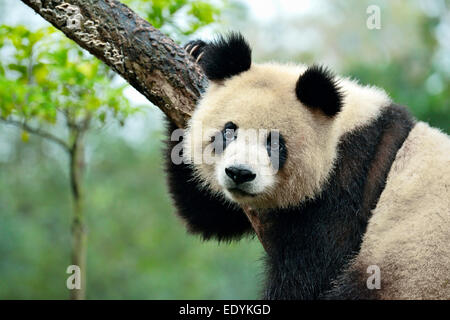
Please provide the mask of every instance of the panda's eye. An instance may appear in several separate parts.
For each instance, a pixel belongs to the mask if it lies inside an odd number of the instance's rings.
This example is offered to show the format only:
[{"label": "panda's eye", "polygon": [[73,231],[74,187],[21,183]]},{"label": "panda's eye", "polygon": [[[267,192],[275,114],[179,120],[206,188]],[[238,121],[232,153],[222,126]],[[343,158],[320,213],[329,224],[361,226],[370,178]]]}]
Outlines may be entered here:
[{"label": "panda's eye", "polygon": [[232,122],[228,122],[224,125],[223,134],[224,139],[226,142],[230,142],[232,141],[236,138],[237,134],[236,135],[237,125]]},{"label": "panda's eye", "polygon": [[235,139],[235,135],[234,130],[227,129],[224,134],[224,138],[228,141],[231,141]]},{"label": "panda's eye", "polygon": [[279,146],[278,142],[272,142],[271,149],[272,147],[272,151],[274,151],[278,150],[280,146]]},{"label": "panda's eye", "polygon": [[269,156],[271,156],[272,152],[276,152],[279,153],[283,151],[284,150],[282,141],[280,141],[281,137],[278,131],[271,131],[267,137],[266,145]]},{"label": "panda's eye", "polygon": [[211,143],[214,143],[214,151],[216,154],[220,154],[227,146],[230,143],[237,138],[237,129],[238,129],[237,125],[232,122],[227,122],[222,130],[222,131],[216,133],[216,135],[212,136],[210,140]]},{"label": "panda's eye", "polygon": [[270,144],[271,149],[274,150],[278,150],[279,148],[280,147],[278,142],[276,141],[272,141]]},{"label": "panda's eye", "polygon": [[271,160],[273,168],[277,169],[277,170],[283,167],[286,161],[287,157],[287,153],[286,143],[282,135],[279,131],[275,130],[271,130],[266,139],[266,146],[268,155]]}]

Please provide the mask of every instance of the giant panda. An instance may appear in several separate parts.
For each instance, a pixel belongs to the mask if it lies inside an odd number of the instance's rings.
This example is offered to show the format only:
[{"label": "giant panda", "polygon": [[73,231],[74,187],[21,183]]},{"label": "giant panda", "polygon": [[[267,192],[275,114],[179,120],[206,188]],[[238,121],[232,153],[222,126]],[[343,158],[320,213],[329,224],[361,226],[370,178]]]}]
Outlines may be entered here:
[{"label": "giant panda", "polygon": [[[205,239],[228,241],[255,234],[255,225],[247,212],[252,212],[262,231],[258,235],[266,250],[266,276],[262,299],[450,299],[450,140],[447,135],[423,122],[416,121],[405,107],[395,104],[384,91],[376,87],[364,86],[351,79],[336,76],[325,67],[272,63],[252,63],[250,46],[240,33],[231,33],[208,43],[198,40],[190,42],[185,48],[201,66],[210,82],[182,134],[175,134],[177,127],[169,122],[166,162],[169,189],[178,213],[190,232],[201,235]],[[257,130],[257,139],[248,134]]]}]

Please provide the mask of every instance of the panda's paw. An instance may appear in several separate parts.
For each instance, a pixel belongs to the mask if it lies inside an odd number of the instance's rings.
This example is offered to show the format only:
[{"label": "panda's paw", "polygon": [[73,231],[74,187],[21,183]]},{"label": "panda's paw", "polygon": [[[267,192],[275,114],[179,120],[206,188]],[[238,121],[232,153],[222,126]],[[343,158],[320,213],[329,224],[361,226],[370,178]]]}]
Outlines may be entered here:
[{"label": "panda's paw", "polygon": [[202,56],[207,43],[201,40],[192,40],[187,43],[184,47],[184,49],[197,61],[195,62],[199,62]]}]

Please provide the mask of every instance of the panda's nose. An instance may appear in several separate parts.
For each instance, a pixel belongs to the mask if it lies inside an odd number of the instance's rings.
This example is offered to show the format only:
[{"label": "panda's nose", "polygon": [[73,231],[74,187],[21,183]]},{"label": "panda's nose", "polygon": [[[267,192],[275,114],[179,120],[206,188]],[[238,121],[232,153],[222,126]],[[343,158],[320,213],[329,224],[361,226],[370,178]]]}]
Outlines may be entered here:
[{"label": "panda's nose", "polygon": [[225,172],[229,178],[230,177],[236,184],[240,184],[254,180],[256,176],[256,174],[249,170],[234,166],[230,166],[232,167],[225,168]]}]

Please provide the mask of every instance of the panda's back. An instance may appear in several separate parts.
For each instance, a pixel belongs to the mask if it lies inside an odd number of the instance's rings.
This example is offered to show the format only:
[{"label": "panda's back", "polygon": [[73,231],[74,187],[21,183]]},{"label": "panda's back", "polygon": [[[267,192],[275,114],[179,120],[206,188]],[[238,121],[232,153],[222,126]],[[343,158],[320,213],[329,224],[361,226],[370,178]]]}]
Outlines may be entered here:
[{"label": "panda's back", "polygon": [[362,275],[364,271],[368,278],[367,268],[372,265],[380,268],[381,289],[374,289],[377,298],[404,299],[450,298],[450,139],[447,135],[419,121],[414,127],[398,152],[389,172],[385,187],[374,210],[362,242],[361,249],[350,269]]}]

